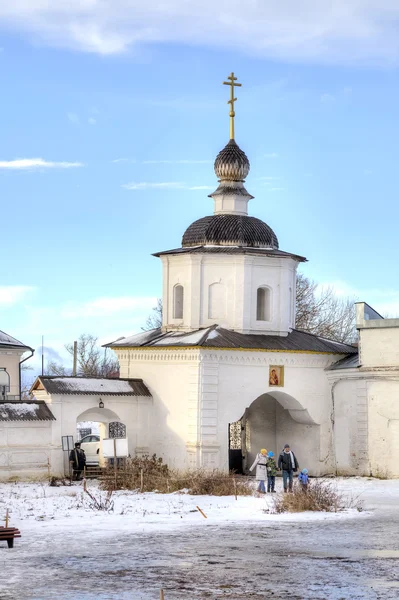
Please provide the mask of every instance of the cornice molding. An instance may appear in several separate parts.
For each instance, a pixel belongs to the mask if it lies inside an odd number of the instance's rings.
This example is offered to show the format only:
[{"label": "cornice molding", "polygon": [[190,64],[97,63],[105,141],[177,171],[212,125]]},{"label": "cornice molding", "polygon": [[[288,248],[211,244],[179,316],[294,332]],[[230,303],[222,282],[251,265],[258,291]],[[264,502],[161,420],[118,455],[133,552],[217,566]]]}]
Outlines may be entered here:
[{"label": "cornice molding", "polygon": [[295,367],[309,367],[326,368],[338,360],[341,356],[328,353],[322,353],[291,351],[271,351],[248,349],[242,349],[238,352],[234,349],[215,349],[170,347],[164,348],[142,347],[140,348],[115,348],[118,359],[122,361],[146,362],[150,361],[159,362],[189,362],[244,365],[261,366],[276,364]]}]

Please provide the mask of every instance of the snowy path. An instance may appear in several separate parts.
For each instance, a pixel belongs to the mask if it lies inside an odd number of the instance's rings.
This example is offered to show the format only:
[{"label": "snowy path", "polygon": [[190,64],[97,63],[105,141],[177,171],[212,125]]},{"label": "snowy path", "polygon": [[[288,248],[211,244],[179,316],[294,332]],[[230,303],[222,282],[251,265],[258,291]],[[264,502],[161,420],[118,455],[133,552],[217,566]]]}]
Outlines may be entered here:
[{"label": "snowy path", "polygon": [[[130,494],[119,492],[116,497],[114,514],[95,513],[81,506],[81,488],[52,488],[35,484],[0,484],[0,516],[8,506],[11,511],[11,524],[20,528],[23,536],[10,551],[4,543],[0,547],[0,600],[75,600],[151,600],[159,598],[159,588],[165,588],[166,600],[211,598],[248,599],[278,598],[305,599],[388,599],[399,598],[399,481],[378,481],[363,479],[338,480],[339,488],[350,494],[363,497],[366,512],[349,511],[345,514],[270,515],[264,512],[268,502],[265,498],[244,497],[238,498],[193,497],[186,495]],[[194,508],[200,506],[209,517],[205,520]],[[12,581],[12,589],[5,584]]]}]

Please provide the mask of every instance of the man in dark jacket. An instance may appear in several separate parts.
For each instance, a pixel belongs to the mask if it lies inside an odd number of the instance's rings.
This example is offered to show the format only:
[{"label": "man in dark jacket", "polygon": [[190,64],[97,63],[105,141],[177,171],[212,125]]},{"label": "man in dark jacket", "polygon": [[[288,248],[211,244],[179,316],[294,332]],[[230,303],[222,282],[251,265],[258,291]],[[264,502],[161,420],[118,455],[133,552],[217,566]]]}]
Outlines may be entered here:
[{"label": "man in dark jacket", "polygon": [[77,442],[74,449],[70,453],[69,460],[72,468],[72,472],[75,476],[75,480],[80,480],[82,471],[83,471],[86,464],[86,457],[85,453],[83,449],[81,449],[81,443]]},{"label": "man in dark jacket", "polygon": [[299,467],[299,465],[295,455],[291,450],[289,444],[286,444],[278,459],[278,467],[282,472],[283,480],[284,492],[287,492],[287,490],[292,491],[293,487],[293,474]]}]

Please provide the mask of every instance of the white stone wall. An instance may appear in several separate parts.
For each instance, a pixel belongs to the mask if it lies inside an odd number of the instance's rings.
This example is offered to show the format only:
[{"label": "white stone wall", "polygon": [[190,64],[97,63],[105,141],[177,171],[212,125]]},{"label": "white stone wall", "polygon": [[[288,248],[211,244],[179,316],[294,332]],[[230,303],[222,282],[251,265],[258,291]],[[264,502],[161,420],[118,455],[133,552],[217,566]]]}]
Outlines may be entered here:
[{"label": "white stone wall", "polygon": [[152,409],[150,418],[148,443],[151,453],[155,453],[166,461],[172,467],[177,466],[183,468],[188,466],[191,458],[187,451],[189,443],[195,447],[198,437],[199,418],[198,414],[200,381],[199,370],[199,361],[200,351],[196,349],[170,350],[166,352],[160,349],[148,350],[121,350],[116,352],[120,363],[121,377],[138,377],[142,378],[152,395]]},{"label": "white stone wall", "polygon": [[151,425],[152,399],[148,397],[114,396],[100,395],[104,405],[103,409],[99,409],[100,396],[90,395],[48,394],[43,390],[34,390],[34,396],[39,400],[43,400],[47,402],[56,420],[52,422],[51,433],[51,460],[54,471],[61,473],[64,469],[64,455],[62,450],[61,441],[62,436],[72,435],[75,442],[77,438],[77,422],[89,420],[104,423],[106,427],[99,429],[108,437],[107,425],[113,421],[120,421],[126,425],[129,452],[131,456],[148,452],[149,429]]},{"label": "white stone wall", "polygon": [[[335,355],[302,353],[237,351],[195,349],[122,349],[116,351],[120,362],[122,377],[142,377],[153,396],[153,410],[149,438],[150,451],[162,456],[172,466],[181,468],[198,466],[228,468],[228,424],[241,418],[245,410],[260,396],[270,392],[277,401],[275,417],[278,422],[274,451],[279,452],[284,443],[291,443],[313,474],[331,472],[332,465],[331,402],[330,390],[324,368],[339,358]],[[269,388],[269,365],[285,365],[285,388]]]},{"label": "white stone wall", "polygon": [[[245,255],[199,254],[174,255],[161,256],[163,264],[163,326],[169,329],[180,329],[188,331],[217,324],[244,333],[266,333],[286,336],[295,323],[295,286],[297,262],[289,258],[263,257]],[[256,300],[258,287],[265,287],[270,290],[271,304],[271,317],[269,321],[257,321]],[[184,310],[182,319],[174,319],[173,302],[175,285],[181,285],[184,289]]]},{"label": "white stone wall", "polygon": [[[388,367],[399,367],[399,327],[391,327],[362,329],[360,333],[360,349],[361,365],[365,368]],[[389,320],[382,320],[382,323],[386,323]]]},{"label": "white stone wall", "polygon": [[368,385],[368,411],[369,433],[369,452],[370,474],[377,476],[399,477],[399,372],[397,378],[370,381]]},{"label": "white stone wall", "polygon": [[51,460],[51,422],[25,422],[16,421],[12,422],[0,422],[0,479],[6,480],[12,477],[19,477],[23,479],[28,477],[44,477],[48,475],[48,461]]}]

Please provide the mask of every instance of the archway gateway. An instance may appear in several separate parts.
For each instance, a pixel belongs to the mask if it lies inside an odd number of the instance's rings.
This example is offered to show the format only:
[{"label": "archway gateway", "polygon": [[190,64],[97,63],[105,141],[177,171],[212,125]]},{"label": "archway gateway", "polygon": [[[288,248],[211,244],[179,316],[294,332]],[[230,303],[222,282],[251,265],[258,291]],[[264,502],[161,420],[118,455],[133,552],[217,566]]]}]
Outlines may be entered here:
[{"label": "archway gateway", "polygon": [[83,423],[93,423],[94,427],[96,431],[82,437],[81,442],[86,455],[87,465],[105,467],[105,461],[103,451],[103,440],[109,438],[126,438],[126,425],[120,421],[119,416],[112,410],[96,406],[86,410],[79,415],[76,420],[77,428],[79,430],[78,424]]},{"label": "archway gateway", "polygon": [[301,464],[311,469],[319,467],[320,447],[320,428],[306,409],[293,397],[281,391],[275,391],[260,396],[253,401],[239,420],[229,424],[228,438],[229,442],[229,469],[246,475],[261,447],[274,452],[277,458],[285,443],[289,443],[295,452]]}]

